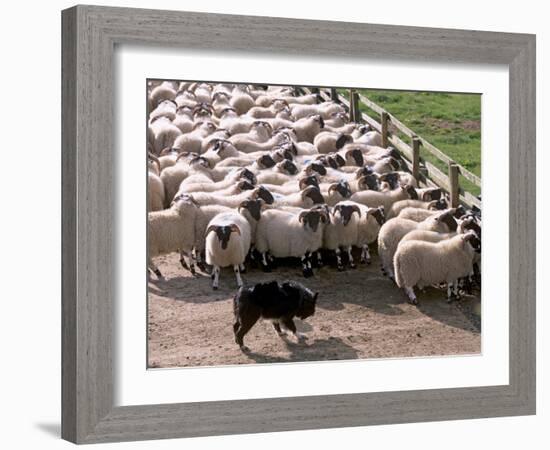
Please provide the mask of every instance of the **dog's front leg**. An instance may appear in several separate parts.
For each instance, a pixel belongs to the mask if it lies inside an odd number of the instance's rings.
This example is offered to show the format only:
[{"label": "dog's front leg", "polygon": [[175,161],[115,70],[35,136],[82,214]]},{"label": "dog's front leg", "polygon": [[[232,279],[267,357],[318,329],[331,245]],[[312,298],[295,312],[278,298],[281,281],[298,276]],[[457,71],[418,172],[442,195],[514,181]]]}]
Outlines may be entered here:
[{"label": "dog's front leg", "polygon": [[308,337],[303,334],[298,332],[295,324],[293,320],[294,319],[289,318],[282,321],[283,326],[287,329],[292,332],[292,333],[295,337],[298,343],[304,342],[307,338]]}]

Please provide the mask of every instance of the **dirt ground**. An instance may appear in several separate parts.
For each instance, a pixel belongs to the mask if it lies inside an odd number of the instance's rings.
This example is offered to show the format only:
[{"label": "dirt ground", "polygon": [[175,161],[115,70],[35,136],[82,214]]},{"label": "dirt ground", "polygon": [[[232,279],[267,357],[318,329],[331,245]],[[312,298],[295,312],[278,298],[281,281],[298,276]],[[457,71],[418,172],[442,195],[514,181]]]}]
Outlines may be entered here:
[{"label": "dirt ground", "polygon": [[194,278],[180,266],[177,253],[155,259],[166,280],[160,281],[151,277],[149,284],[148,325],[149,340],[148,363],[151,368],[168,367],[205,366],[302,361],[337,360],[365,358],[469,354],[480,353],[481,339],[479,313],[479,296],[466,296],[459,302],[446,303],[444,291],[432,288],[418,295],[419,307],[408,304],[403,292],[380,273],[377,256],[373,254],[373,263],[369,266],[361,265],[358,269],[339,272],[333,267],[324,267],[315,271],[314,278],[303,279],[299,265],[279,267],[271,273],[264,273],[257,269],[251,269],[242,276],[246,285],[263,281],[293,279],[320,293],[315,315],[305,321],[295,320],[299,331],[308,336],[306,343],[297,343],[293,337],[284,339],[277,336],[269,322],[259,321],[245,337],[245,342],[251,353],[243,354],[235,343],[232,330],[233,318],[232,299],[236,291],[235,277],[231,269],[222,269],[219,291],[213,291],[208,274],[201,274]]}]

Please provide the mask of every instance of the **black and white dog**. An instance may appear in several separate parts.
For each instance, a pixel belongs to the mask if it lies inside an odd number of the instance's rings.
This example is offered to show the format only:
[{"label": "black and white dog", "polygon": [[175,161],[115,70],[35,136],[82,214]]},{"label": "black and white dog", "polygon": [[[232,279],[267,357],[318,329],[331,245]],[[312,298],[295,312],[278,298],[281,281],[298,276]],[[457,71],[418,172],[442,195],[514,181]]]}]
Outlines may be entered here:
[{"label": "black and white dog", "polygon": [[240,346],[242,351],[248,351],[248,347],[244,346],[243,339],[246,334],[260,318],[272,321],[276,331],[281,337],[286,334],[283,329],[290,330],[299,341],[305,338],[297,332],[293,318],[298,317],[303,320],[313,315],[315,311],[316,302],[318,295],[297,282],[287,281],[280,283],[274,281],[265,283],[259,283],[252,287],[240,287],[234,298],[234,310],[235,322],[233,326],[236,343]]}]

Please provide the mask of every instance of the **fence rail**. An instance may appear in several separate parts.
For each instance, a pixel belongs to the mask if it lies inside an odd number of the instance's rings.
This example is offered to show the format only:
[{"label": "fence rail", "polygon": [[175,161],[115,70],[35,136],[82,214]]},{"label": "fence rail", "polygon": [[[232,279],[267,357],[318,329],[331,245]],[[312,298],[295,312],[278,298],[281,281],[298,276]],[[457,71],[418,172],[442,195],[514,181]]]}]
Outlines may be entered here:
[{"label": "fence rail", "polygon": [[[348,99],[334,88],[316,88],[312,89],[302,88],[305,93],[317,92],[324,101],[332,100],[342,104],[349,112],[351,120],[355,122],[363,122],[369,125],[375,130],[381,133],[383,146],[393,145],[402,155],[408,169],[417,179],[423,185],[435,187],[439,187],[448,192],[453,208],[461,203],[471,208],[475,206],[481,209],[481,201],[474,195],[461,187],[459,181],[460,174],[471,183],[481,188],[481,179],[456,162],[432,144],[409,128],[393,115],[371,100],[354,89],[350,89]],[[423,160],[418,153],[421,147],[448,167],[447,174],[428,161]],[[390,124],[411,140],[410,144],[404,141],[389,129]],[[379,115],[378,120],[364,112],[360,111],[360,103]]]}]

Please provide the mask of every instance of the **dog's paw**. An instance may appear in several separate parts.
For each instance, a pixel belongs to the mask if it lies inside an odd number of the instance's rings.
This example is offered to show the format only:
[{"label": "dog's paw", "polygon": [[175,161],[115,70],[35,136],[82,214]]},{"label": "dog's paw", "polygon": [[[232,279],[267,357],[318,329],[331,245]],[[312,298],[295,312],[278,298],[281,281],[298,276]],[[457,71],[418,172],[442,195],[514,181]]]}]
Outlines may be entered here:
[{"label": "dog's paw", "polygon": [[295,336],[298,343],[303,343],[307,341],[308,339],[307,335],[300,333],[296,332],[298,333],[295,333]]},{"label": "dog's paw", "polygon": [[249,353],[250,351],[250,350],[247,346],[243,345],[241,347],[240,345],[240,350],[244,353]]}]

